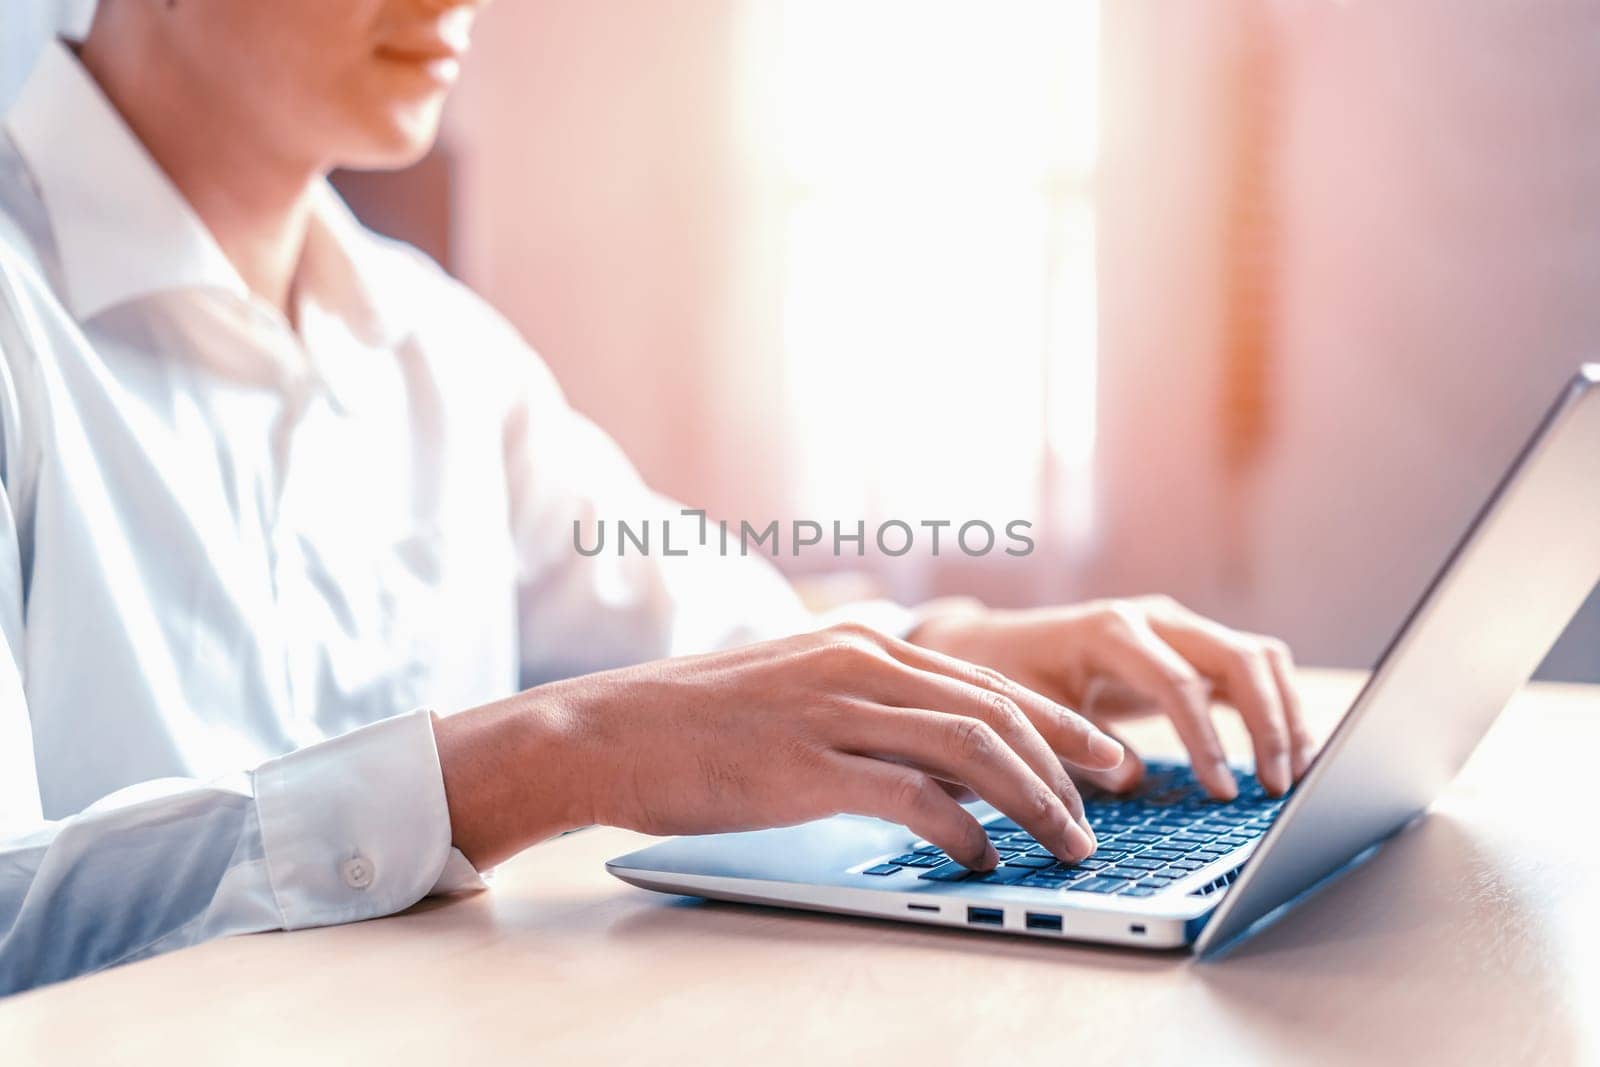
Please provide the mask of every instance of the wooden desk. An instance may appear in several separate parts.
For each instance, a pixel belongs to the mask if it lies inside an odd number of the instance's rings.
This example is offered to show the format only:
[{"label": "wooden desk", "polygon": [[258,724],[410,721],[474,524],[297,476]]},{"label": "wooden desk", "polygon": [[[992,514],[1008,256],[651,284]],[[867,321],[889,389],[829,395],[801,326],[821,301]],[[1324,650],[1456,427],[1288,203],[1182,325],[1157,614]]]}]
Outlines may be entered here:
[{"label": "wooden desk", "polygon": [[[602,860],[642,843],[639,834],[590,830],[535,848],[500,870],[497,889],[356,926],[225,940],[0,1002],[0,1062],[117,1063],[629,1063],[1097,1063],[1562,1064],[1600,1060],[1600,880],[1592,763],[1600,738],[1600,688],[1540,685],[1522,695],[1430,818],[1219,964],[1201,964],[1180,953],[1154,955],[667,898],[621,885],[602,872]],[[1343,707],[1360,676],[1308,671],[1306,690],[1326,719]]]}]

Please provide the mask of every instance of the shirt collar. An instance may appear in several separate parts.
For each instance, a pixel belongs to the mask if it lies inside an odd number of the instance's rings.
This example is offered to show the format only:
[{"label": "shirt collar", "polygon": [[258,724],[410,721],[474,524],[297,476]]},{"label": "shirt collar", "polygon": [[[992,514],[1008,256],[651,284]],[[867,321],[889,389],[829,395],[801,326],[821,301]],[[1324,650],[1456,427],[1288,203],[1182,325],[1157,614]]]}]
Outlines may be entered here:
[{"label": "shirt collar", "polygon": [[[3,117],[5,127],[38,186],[57,245],[66,305],[76,319],[83,322],[117,305],[171,290],[212,290],[248,303],[252,298],[245,283],[202,222],[69,49],[57,40],[44,49],[17,99]],[[389,258],[325,181],[315,190],[311,225],[297,283],[297,300],[310,300],[348,317],[350,329],[369,344],[390,347],[406,334],[404,309],[379,299]]]},{"label": "shirt collar", "polygon": [[9,133],[38,186],[57,246],[66,304],[76,319],[87,320],[114,306],[165,289],[216,288],[247,300],[249,290],[210,234],[66,46],[54,40],[44,50],[5,119]]}]

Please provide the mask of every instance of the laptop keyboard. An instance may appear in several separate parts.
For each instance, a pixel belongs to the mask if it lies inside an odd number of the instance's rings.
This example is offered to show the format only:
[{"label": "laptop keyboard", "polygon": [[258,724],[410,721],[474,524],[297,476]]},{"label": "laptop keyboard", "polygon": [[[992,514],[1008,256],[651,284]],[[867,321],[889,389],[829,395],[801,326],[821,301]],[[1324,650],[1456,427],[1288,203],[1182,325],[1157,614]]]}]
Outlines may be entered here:
[{"label": "laptop keyboard", "polygon": [[[1001,861],[993,872],[975,872],[953,861],[934,845],[922,845],[862,871],[866,877],[885,877],[906,870],[919,872],[920,879],[945,882],[979,882],[1137,897],[1152,896],[1195,871],[1212,864],[1264,834],[1285,800],[1267,796],[1255,778],[1238,777],[1239,797],[1225,805],[1208,799],[1186,764],[1150,764],[1139,792],[1126,797],[1084,789],[1085,812],[1100,844],[1094,856],[1073,865],[1063,864],[1017,825],[1002,817],[985,825]],[[1231,882],[1236,872],[1231,871],[1204,889]]]}]

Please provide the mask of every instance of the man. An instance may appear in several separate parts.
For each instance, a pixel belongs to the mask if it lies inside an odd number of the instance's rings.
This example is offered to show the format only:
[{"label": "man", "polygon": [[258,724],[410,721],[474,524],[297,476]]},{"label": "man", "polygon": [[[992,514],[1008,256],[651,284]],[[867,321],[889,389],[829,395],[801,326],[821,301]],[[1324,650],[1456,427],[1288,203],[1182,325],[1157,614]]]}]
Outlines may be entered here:
[{"label": "man", "polygon": [[777,574],[755,560],[578,553],[569,538],[574,520],[673,515],[602,433],[568,408],[543,365],[489,308],[418,255],[362,230],[324,184],[332,166],[404,166],[428,149],[477,10],[451,0],[104,0],[81,48],[50,44],[5,119],[0,144],[0,574],[0,745],[10,835],[0,842],[0,990],[26,987],[223,934],[350,921],[390,913],[430,893],[480,886],[479,871],[561,829],[598,822],[667,834],[782,825],[848,810],[898,820],[973,867],[994,864],[992,848],[957,799],[979,793],[1069,861],[1094,850],[1072,774],[1124,788],[1138,779],[1139,761],[1074,707],[1106,679],[1141,693],[1174,723],[1209,790],[1224,798],[1234,789],[1210,720],[1210,693],[1234,703],[1251,728],[1262,782],[1282,792],[1310,758],[1284,648],[1156,600],[1012,613],[859,606],[837,627],[807,614]]}]

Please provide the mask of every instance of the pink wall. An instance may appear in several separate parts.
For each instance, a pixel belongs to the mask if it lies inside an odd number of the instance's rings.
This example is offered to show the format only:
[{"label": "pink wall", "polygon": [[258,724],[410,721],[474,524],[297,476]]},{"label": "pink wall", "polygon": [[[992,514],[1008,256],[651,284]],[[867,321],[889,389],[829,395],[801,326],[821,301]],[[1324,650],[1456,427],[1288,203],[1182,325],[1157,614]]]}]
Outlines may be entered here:
[{"label": "pink wall", "polygon": [[746,26],[737,0],[691,0],[596,4],[585,0],[525,0],[488,7],[447,125],[462,164],[458,194],[464,278],[497,305],[540,350],[576,404],[610,430],[657,488],[722,512],[775,508],[776,455],[771,429],[779,410],[773,354],[751,350],[768,295],[736,269],[749,233],[751,187],[733,139],[737,45]]},{"label": "pink wall", "polygon": [[[1240,490],[1221,477],[1218,380],[1222,78],[1235,24],[1224,7],[1121,0],[1105,6],[1106,102],[1102,191],[1100,534],[1094,557],[1033,587],[1075,596],[1166,589],[1236,624],[1285,633],[1314,662],[1364,663],[1372,659],[1563,377],[1600,337],[1600,7],[1574,2],[1270,3],[1283,44],[1279,186],[1281,292],[1272,432],[1265,460]],[[462,272],[538,345],[578,405],[612,431],[659,487],[729,514],[783,513],[783,461],[771,314],[775,280],[742,271],[764,245],[753,175],[732,134],[753,0],[610,3],[526,0],[490,6],[450,122],[461,165]],[[1573,646],[1570,667],[1600,674],[1600,628]],[[1026,599],[1030,582],[1009,582],[1005,597]]]},{"label": "pink wall", "polygon": [[[1183,201],[1196,162],[1206,175],[1207,106],[1185,93],[1206,78],[1202,26],[1172,26],[1168,4],[1122,6],[1124,23],[1144,36],[1155,84],[1141,87],[1134,199],[1109,205],[1103,256],[1107,511],[1115,518],[1094,584],[1097,589],[1167,588],[1238,624],[1285,634],[1312,661],[1370,663],[1575,364],[1600,350],[1600,13],[1594,4],[1412,1],[1389,4],[1290,3],[1273,5],[1284,47],[1280,183],[1282,297],[1272,426],[1266,460],[1242,496],[1231,495],[1217,459],[1214,373],[1216,328],[1204,307],[1215,246],[1195,247],[1204,229]],[[1566,672],[1600,676],[1600,630],[1592,611],[1561,657]]]},{"label": "pink wall", "polygon": [[[1328,658],[1366,660],[1387,635],[1380,621],[1399,618],[1578,361],[1600,352],[1600,9],[1591,4],[1413,2],[1382,5],[1297,5],[1288,23],[1293,87],[1286,158],[1287,271],[1285,421],[1261,490],[1262,568],[1252,601],[1265,625],[1304,629]],[[1600,662],[1600,633],[1588,649],[1574,649],[1593,671]]]}]

